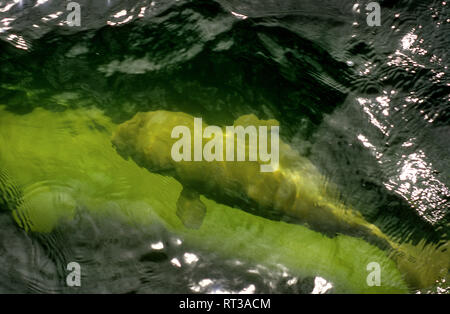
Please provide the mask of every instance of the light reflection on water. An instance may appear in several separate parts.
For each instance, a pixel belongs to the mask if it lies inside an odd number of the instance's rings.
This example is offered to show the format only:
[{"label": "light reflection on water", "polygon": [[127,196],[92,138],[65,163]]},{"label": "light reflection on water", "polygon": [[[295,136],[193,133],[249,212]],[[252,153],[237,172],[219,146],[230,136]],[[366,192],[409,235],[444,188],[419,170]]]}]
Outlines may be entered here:
[{"label": "light reflection on water", "polygon": [[[450,190],[447,186],[434,176],[435,171],[430,163],[426,163],[426,154],[421,150],[407,155],[403,155],[404,159],[398,162],[399,167],[398,176],[391,178],[385,183],[386,189],[393,190],[407,200],[417,211],[423,218],[433,224],[440,221],[448,213],[442,209],[448,204],[450,196]],[[412,142],[406,142],[404,145],[410,146]]]},{"label": "light reflection on water", "polygon": [[312,294],[322,294],[326,293],[332,288],[332,284],[328,282],[323,278],[319,277],[316,277],[315,280],[315,284],[314,289],[312,292]]},{"label": "light reflection on water", "polygon": [[[433,123],[442,111],[431,112],[425,107],[432,99],[417,90],[398,90],[383,91],[383,95],[376,97],[367,97],[357,96],[356,100],[367,115],[370,123],[382,133],[383,137],[373,136],[373,142],[367,132],[357,135],[363,146],[371,152],[382,167],[388,170],[387,177],[383,183],[386,188],[401,196],[416,210],[419,215],[432,224],[442,221],[448,213],[450,190],[445,176],[436,177],[439,172],[434,167],[417,137],[408,138],[401,145],[405,151],[396,153],[399,159],[393,160],[391,151],[395,149],[382,147],[378,143],[390,143],[402,129],[411,126],[411,121],[417,121],[417,116],[422,116],[426,122]],[[435,84],[448,82],[448,68],[443,59],[442,50],[438,47],[434,47],[433,38],[424,33],[424,25],[419,24],[411,28],[403,27],[404,35],[400,37],[398,49],[387,57],[386,67],[396,67],[398,72],[403,71],[414,74],[424,69],[429,69],[431,75],[430,80]],[[447,2],[436,2],[434,6],[426,7],[438,28],[443,23],[449,23],[442,16]],[[367,61],[362,69],[358,71],[359,76],[365,76],[369,79],[369,75],[377,65]],[[395,12],[394,19],[401,19],[403,15]],[[382,72],[395,74],[392,69],[387,72],[383,68]],[[404,122],[400,123],[396,120],[399,115]],[[447,98],[442,98],[443,103],[448,102]],[[384,76],[382,82],[388,77]]]}]

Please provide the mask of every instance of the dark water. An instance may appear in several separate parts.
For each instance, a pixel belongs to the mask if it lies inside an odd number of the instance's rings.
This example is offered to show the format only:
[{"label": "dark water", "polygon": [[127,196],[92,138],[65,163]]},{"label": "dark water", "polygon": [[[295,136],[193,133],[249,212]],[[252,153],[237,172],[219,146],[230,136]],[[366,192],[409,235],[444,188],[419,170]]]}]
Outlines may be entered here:
[{"label": "dark water", "polygon": [[[0,104],[20,121],[39,107],[52,112],[97,108],[115,123],[122,123],[138,112],[162,109],[185,112],[203,118],[208,124],[229,125],[242,114],[254,113],[260,118],[276,118],[280,123],[281,137],[310,160],[331,181],[340,188],[342,201],[361,211],[365,218],[391,237],[401,242],[445,244],[448,240],[450,193],[450,145],[450,89],[448,48],[450,43],[450,4],[442,1],[381,1],[381,27],[368,27],[364,1],[81,1],[81,27],[70,27],[65,24],[67,13],[64,2],[25,1],[0,1]],[[0,213],[0,292],[74,292],[65,286],[66,264],[73,259],[84,265],[82,292],[146,293],[211,292],[227,291],[309,293],[318,285],[313,276],[300,277],[281,267],[275,270],[244,260],[222,256],[180,239],[162,226],[151,228],[135,226],[81,210],[73,221],[62,222],[51,233],[27,232],[18,227],[9,212],[15,205],[2,195],[4,212]],[[449,285],[445,281],[424,291],[445,292]],[[0,150],[8,151],[7,141],[3,141]]]}]

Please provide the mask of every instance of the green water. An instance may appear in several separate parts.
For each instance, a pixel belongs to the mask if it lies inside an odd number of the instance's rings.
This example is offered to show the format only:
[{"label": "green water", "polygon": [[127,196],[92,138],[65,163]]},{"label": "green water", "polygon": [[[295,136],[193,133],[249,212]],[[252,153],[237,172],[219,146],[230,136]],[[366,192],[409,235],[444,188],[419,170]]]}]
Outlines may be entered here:
[{"label": "green water", "polygon": [[[39,14],[27,21],[28,28],[19,23],[36,10],[27,6],[2,13],[16,18],[8,32],[23,37],[26,49],[18,47],[18,41],[1,32],[0,48],[0,206],[0,268],[0,292],[105,292],[126,293],[229,292],[310,293],[319,289],[318,278],[325,279],[333,293],[367,293],[446,292],[448,263],[449,151],[446,142],[450,130],[448,124],[448,23],[443,16],[449,10],[439,2],[423,5],[406,2],[395,5],[383,4],[383,25],[375,29],[364,25],[364,19],[348,3],[287,3],[282,5],[249,3],[183,1],[158,3],[151,7],[137,1],[88,8],[102,18],[86,17],[80,29],[56,26],[63,17],[43,23]],[[237,117],[251,113],[263,119],[278,119],[282,139],[308,159],[341,191],[336,201],[351,206],[392,239],[414,253],[415,272],[436,280],[419,287],[410,284],[398,262],[389,253],[359,238],[341,234],[325,235],[303,225],[265,219],[201,196],[209,211],[200,230],[186,229],[176,215],[176,203],[182,187],[175,179],[147,171],[117,154],[110,141],[115,128],[138,112],[161,109],[188,113],[214,125],[231,125]],[[74,289],[65,285],[66,265],[75,260],[82,268],[82,286]],[[381,286],[369,286],[366,280],[370,261],[381,265]],[[106,22],[126,19],[112,16],[123,9],[134,18],[120,26],[108,26]],[[55,3],[40,8],[48,14],[62,9]],[[142,7],[147,8],[144,18],[136,17]],[[245,19],[232,15],[231,11],[247,15]]]}]

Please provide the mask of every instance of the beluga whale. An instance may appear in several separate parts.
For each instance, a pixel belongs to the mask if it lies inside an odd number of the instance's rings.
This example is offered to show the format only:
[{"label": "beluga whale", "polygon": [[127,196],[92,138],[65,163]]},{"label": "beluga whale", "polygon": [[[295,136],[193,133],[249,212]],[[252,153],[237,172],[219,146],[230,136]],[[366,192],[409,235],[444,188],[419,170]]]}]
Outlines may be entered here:
[{"label": "beluga whale", "polygon": [[[183,187],[176,204],[176,213],[185,227],[194,229],[200,228],[208,209],[199,197],[202,195],[217,202],[269,219],[300,224],[331,237],[341,234],[361,238],[383,250],[395,261],[412,287],[426,287],[442,275],[448,267],[448,243],[439,249],[435,244],[418,246],[408,243],[398,243],[385,234],[375,225],[367,221],[360,212],[342,203],[339,198],[339,191],[330,181],[325,178],[309,159],[299,154],[295,149],[278,137],[280,124],[275,119],[263,120],[252,114],[243,115],[236,119],[231,127],[208,126],[203,120],[186,113],[161,110],[146,112],[139,112],[129,120],[119,125],[112,136],[112,143],[118,153],[125,159],[131,158],[135,163],[151,172],[175,178]],[[435,255],[431,264],[429,259]]]},{"label": "beluga whale", "polygon": [[367,222],[361,214],[337,202],[334,190],[310,161],[302,156],[289,145],[278,138],[279,124],[275,119],[262,120],[251,114],[241,116],[230,126],[225,127],[209,126],[200,119],[185,113],[159,110],[137,113],[132,119],[119,125],[113,136],[112,142],[120,154],[126,158],[130,157],[140,166],[152,172],[174,177],[183,187],[177,202],[176,213],[187,228],[200,228],[207,211],[206,207],[200,199],[201,194],[216,201],[266,218],[303,224],[314,230],[330,235],[341,233],[365,238],[383,247],[389,247],[389,240],[377,227]]}]

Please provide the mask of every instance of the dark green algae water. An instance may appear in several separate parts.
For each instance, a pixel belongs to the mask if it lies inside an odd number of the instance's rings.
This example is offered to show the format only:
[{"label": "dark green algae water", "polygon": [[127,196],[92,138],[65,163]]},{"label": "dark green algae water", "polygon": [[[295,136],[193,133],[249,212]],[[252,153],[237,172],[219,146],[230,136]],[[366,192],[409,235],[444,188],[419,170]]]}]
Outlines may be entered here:
[{"label": "dark green algae water", "polygon": [[[326,178],[341,189],[340,201],[362,212],[365,218],[398,242],[425,243],[443,246],[448,242],[449,220],[449,117],[450,85],[448,65],[448,49],[450,42],[449,4],[439,1],[381,1],[381,27],[368,27],[365,22],[365,2],[337,1],[153,1],[111,1],[79,2],[82,8],[81,27],[62,26],[66,15],[65,5],[52,0],[38,5],[35,1],[24,1],[8,7],[14,1],[2,1],[0,5],[0,65],[1,144],[0,148],[2,179],[0,226],[0,292],[54,292],[175,293],[208,292],[308,293],[320,291],[320,277],[331,284],[327,292],[371,292],[363,281],[346,282],[345,268],[355,267],[358,252],[344,258],[335,251],[321,256],[325,240],[303,239],[301,231],[275,242],[271,230],[291,229],[261,221],[254,227],[252,217],[240,225],[239,220],[229,223],[233,237],[221,238],[220,230],[216,234],[186,235],[174,219],[154,209],[158,218],[139,224],[116,213],[134,209],[127,200],[142,200],[138,195],[144,194],[145,170],[129,176],[112,154],[98,157],[102,148],[94,138],[107,139],[115,125],[129,119],[137,112],[162,109],[200,116],[209,124],[229,125],[242,114],[254,113],[260,118],[274,118],[280,121],[281,138],[311,160]],[[62,219],[42,233],[10,213],[20,207],[22,195],[32,194],[55,185],[77,189],[76,212],[70,219]],[[151,181],[161,187],[147,186],[160,194],[144,200],[149,207],[164,206],[170,212],[176,199],[175,182]],[[66,266],[71,261],[80,262],[82,269],[82,287],[72,288],[65,286]],[[387,292],[448,292],[448,282],[442,280],[428,287],[404,289],[403,282]],[[110,162],[118,176],[107,178],[102,169],[93,176],[96,160]],[[251,242],[254,236],[262,238],[251,252],[252,243],[244,243],[237,249],[227,244],[240,237]],[[303,240],[306,252],[283,253]],[[308,261],[298,266],[289,262],[303,257]],[[269,248],[275,243],[282,243],[287,248]],[[264,245],[275,257],[264,255]],[[91,118],[87,113],[94,109],[100,109]],[[97,145],[98,151],[81,148]],[[364,279],[365,269],[356,269]],[[229,249],[215,249],[218,243]]]}]

